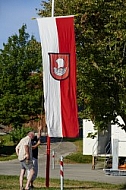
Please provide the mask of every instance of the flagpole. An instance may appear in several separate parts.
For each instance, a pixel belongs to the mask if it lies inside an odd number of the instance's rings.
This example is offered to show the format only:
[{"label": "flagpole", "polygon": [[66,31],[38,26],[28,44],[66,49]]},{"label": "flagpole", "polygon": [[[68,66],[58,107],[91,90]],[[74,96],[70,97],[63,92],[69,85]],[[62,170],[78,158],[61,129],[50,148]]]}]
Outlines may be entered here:
[{"label": "flagpole", "polygon": [[54,0],[52,0],[52,18],[54,15]]},{"label": "flagpole", "polygon": [[49,187],[49,177],[50,163],[50,138],[51,137],[47,136],[47,155],[46,168],[46,187]]},{"label": "flagpole", "polygon": [[[46,167],[46,186],[48,189],[49,185],[49,177],[50,163],[50,138],[51,137],[47,136],[47,154]],[[54,0],[52,0],[52,18],[54,15]]]}]

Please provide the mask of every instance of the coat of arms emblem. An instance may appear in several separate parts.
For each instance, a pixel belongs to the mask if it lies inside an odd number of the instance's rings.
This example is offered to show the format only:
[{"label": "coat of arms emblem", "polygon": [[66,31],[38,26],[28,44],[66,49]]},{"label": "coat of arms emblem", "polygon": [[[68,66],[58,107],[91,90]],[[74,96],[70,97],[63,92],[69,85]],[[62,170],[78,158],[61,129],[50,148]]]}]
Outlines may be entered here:
[{"label": "coat of arms emblem", "polygon": [[66,79],[69,75],[69,66],[70,54],[68,53],[49,53],[50,59],[50,72],[53,78],[55,78],[57,80],[61,80]]}]

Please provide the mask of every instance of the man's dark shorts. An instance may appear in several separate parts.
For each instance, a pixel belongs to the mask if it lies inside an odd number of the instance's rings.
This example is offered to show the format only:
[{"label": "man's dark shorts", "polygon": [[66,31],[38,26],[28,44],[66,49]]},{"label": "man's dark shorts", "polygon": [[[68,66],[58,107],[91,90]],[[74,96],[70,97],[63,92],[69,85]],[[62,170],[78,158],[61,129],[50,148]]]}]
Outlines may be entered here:
[{"label": "man's dark shorts", "polygon": [[21,165],[21,169],[24,169],[29,170],[33,169],[33,164],[32,160],[28,160],[24,159],[26,160],[20,161]]}]

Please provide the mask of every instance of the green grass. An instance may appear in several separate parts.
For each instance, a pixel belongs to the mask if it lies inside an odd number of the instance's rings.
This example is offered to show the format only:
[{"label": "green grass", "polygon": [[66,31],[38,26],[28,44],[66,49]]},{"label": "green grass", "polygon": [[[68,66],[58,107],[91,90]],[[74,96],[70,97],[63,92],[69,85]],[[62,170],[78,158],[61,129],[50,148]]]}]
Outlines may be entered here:
[{"label": "green grass", "polygon": [[14,145],[14,144],[11,140],[11,138],[9,134],[5,135],[0,135],[0,145],[6,145],[4,146],[9,145]]},{"label": "green grass", "polygon": [[[116,185],[104,183],[93,182],[89,182],[73,180],[64,180],[64,190],[79,190],[83,189],[88,190],[103,190],[101,189],[108,190],[117,190],[126,189],[126,185]],[[19,189],[19,178],[16,176],[8,176],[0,175],[0,190],[15,190]],[[46,182],[44,178],[37,178],[34,183],[35,187],[34,190],[42,190],[47,189],[46,185]],[[49,190],[56,190],[60,189],[60,179],[50,179],[49,182]],[[24,181],[24,185],[26,182],[26,178]]]},{"label": "green grass", "polygon": [[14,143],[10,140],[10,135],[3,135],[5,136],[0,136],[0,143],[1,141],[0,146],[0,161],[4,161],[11,160],[17,158],[15,151],[15,147]]},{"label": "green grass", "polygon": [[[79,190],[83,189],[88,190],[112,190],[119,190],[126,189],[126,185],[116,185],[104,183],[93,182],[89,182],[73,180],[65,180],[64,178],[64,190]],[[85,156],[82,154],[83,150],[83,139],[63,139],[66,141],[72,142],[76,145],[77,149],[77,152],[69,155],[64,158],[64,162],[75,163],[87,163],[91,162],[91,156]],[[0,160],[8,160],[12,159],[17,158],[15,154],[15,145],[11,142],[9,140],[9,136],[4,136],[4,142],[0,148]],[[17,176],[8,176],[0,175],[0,190],[15,190],[19,189],[19,177]],[[38,190],[42,190],[47,189],[46,184],[45,186],[46,182],[45,179],[41,178],[37,178],[35,181],[35,184],[34,184],[36,188],[33,189]],[[52,190],[56,190],[60,189],[60,179],[50,179],[49,183],[49,187],[48,189]],[[26,180],[26,178],[24,181],[25,184]]]},{"label": "green grass", "polygon": [[77,148],[77,151],[76,152],[69,155],[64,158],[64,162],[71,163],[91,163],[92,161],[92,156],[90,155],[83,155],[83,140],[82,138],[70,139],[69,138],[65,140],[71,142],[75,144]]}]

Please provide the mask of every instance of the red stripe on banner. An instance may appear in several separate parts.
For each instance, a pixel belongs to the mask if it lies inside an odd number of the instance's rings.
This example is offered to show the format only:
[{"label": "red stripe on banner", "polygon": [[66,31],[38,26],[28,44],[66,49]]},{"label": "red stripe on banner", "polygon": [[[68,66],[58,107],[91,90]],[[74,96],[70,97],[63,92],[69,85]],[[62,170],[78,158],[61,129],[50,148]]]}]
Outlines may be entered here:
[{"label": "red stripe on banner", "polygon": [[62,18],[56,18],[57,30],[58,30],[59,46],[59,53],[70,53],[70,71],[69,76],[67,79],[60,81],[61,99],[61,104],[62,122],[62,129],[63,137],[77,137],[79,133],[78,117],[77,112],[76,93],[76,61],[75,44],[74,25],[74,18],[72,17],[66,17]]}]

